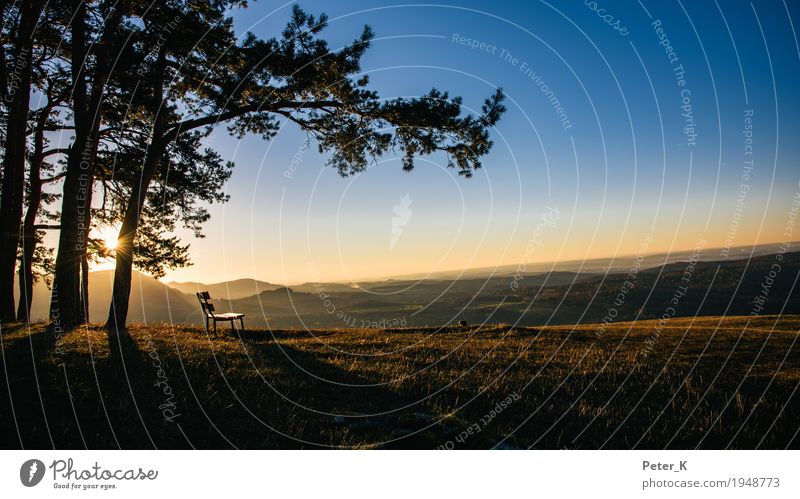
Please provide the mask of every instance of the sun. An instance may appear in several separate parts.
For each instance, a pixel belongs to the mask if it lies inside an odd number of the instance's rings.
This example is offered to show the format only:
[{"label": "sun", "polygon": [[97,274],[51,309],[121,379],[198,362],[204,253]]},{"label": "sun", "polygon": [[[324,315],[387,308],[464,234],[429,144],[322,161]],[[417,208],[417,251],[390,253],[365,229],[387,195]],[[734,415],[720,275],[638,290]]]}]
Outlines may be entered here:
[{"label": "sun", "polygon": [[112,236],[114,237],[104,239],[105,246],[109,249],[111,250],[115,250],[117,246],[118,242],[118,240],[116,236]]},{"label": "sun", "polygon": [[118,243],[118,229],[114,227],[106,227],[97,230],[95,236],[97,239],[101,240],[107,249],[112,250],[116,250]]}]

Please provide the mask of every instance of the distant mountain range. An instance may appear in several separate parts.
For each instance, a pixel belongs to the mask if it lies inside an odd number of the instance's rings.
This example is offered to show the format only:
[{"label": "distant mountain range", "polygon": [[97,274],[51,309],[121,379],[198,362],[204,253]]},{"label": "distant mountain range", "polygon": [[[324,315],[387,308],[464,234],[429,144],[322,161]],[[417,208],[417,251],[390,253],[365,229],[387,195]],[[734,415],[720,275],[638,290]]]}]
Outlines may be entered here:
[{"label": "distant mountain range", "polygon": [[206,284],[194,282],[169,282],[165,285],[182,292],[194,296],[195,293],[202,291],[207,291],[214,297],[234,300],[256,295],[264,291],[268,291],[276,289],[282,286],[258,280],[245,278],[229,281],[210,284]]},{"label": "distant mountain range", "polygon": [[[668,310],[672,316],[707,315],[750,315],[774,262],[776,248],[765,245],[756,249],[747,248],[760,256],[735,260],[699,261],[694,265],[688,283],[680,280],[686,276],[688,255],[666,258],[667,262],[648,268],[646,262],[634,281],[627,276],[632,257],[586,262],[582,272],[562,270],[542,273],[535,270],[516,275],[516,267],[499,274],[495,268],[488,274],[471,271],[458,278],[443,276],[425,279],[398,279],[353,283],[309,283],[288,287],[253,279],[245,279],[209,284],[193,282],[172,282],[165,284],[141,273],[134,274],[129,321],[136,322],[202,323],[202,318],[194,292],[209,291],[218,310],[246,313],[246,325],[273,328],[380,327],[438,325],[465,320],[470,323],[501,322],[522,325],[593,323],[602,321],[613,307],[614,321],[662,317]],[[800,313],[800,298],[794,284],[800,270],[800,253],[787,253],[781,262],[781,270],[774,277],[759,313]],[[90,317],[92,321],[105,321],[108,310],[113,271],[99,271],[90,275]],[[47,314],[49,292],[42,283],[34,289],[33,319],[43,320]],[[688,286],[676,304],[671,303],[680,285]],[[617,300],[627,280],[631,285],[624,293],[624,301]],[[718,258],[719,252],[704,250],[704,255]],[[731,254],[741,255],[741,249],[734,249]]]},{"label": "distant mountain range", "polygon": [[[535,273],[544,273],[554,271],[562,271],[586,273],[605,273],[626,270],[630,265],[631,255],[624,254],[613,257],[557,262],[528,263],[525,267],[526,272]],[[511,275],[517,272],[519,264],[513,264],[494,267],[487,267],[411,274],[389,277],[396,280],[427,279],[477,278],[491,276]],[[782,243],[766,243],[757,245],[732,247],[728,249],[727,256],[723,254],[723,248],[705,248],[700,257],[700,261],[733,260],[772,254],[777,254]],[[642,267],[655,267],[688,260],[692,254],[692,250],[680,250],[669,253],[659,253],[643,256]],[[792,242],[791,247],[796,249],[800,242]]]}]

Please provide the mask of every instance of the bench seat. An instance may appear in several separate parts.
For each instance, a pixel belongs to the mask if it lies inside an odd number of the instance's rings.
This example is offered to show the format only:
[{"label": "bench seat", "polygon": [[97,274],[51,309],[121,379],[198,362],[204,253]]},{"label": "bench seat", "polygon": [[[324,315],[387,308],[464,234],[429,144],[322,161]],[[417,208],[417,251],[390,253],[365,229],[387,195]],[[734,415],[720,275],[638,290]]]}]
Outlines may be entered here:
[{"label": "bench seat", "polygon": [[208,334],[209,330],[209,326],[213,323],[213,330],[216,334],[216,324],[218,321],[229,322],[231,323],[231,329],[235,329],[235,322],[239,321],[241,327],[241,331],[244,331],[244,320],[245,314],[232,312],[233,313],[216,313],[214,306],[210,301],[210,293],[206,291],[195,293],[200,303],[202,312],[205,317],[205,329]]}]

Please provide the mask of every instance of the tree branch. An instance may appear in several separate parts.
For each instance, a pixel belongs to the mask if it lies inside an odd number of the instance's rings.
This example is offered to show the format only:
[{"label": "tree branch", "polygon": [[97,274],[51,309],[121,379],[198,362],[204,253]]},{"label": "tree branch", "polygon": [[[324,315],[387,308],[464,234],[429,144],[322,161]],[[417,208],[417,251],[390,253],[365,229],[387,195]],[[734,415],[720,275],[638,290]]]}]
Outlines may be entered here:
[{"label": "tree branch", "polygon": [[66,176],[66,171],[63,172],[51,177],[42,178],[41,181],[43,183],[50,183],[55,182]]},{"label": "tree branch", "polygon": [[70,151],[69,150],[68,148],[53,148],[55,149],[50,149],[44,152],[42,155],[43,158],[46,157],[57,154],[66,154]]},{"label": "tree branch", "polygon": [[340,108],[344,105],[339,101],[331,100],[325,101],[280,101],[264,106],[260,104],[253,104],[200,118],[186,120],[173,125],[169,127],[165,139],[169,141],[174,139],[179,133],[196,128],[226,121],[251,112],[257,112],[261,111],[285,114],[282,110],[287,109],[322,109],[332,107]]}]

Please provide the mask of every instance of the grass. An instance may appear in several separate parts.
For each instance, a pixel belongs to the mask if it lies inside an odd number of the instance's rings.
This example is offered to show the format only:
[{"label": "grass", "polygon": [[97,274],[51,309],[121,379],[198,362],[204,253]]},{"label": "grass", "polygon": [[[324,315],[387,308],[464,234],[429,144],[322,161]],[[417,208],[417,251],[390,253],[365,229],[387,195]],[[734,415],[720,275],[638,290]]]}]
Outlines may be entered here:
[{"label": "grass", "polygon": [[796,392],[800,378],[800,316],[764,316],[748,321],[748,317],[710,317],[612,324],[599,335],[597,325],[527,328],[496,325],[469,328],[373,330],[278,331],[252,330],[238,336],[225,329],[215,337],[196,327],[161,325],[135,325],[130,328],[132,344],[119,346],[98,326],[81,327],[53,341],[44,325],[3,327],[1,448],[440,448],[554,448],[577,449],[616,448],[799,448],[800,406]]}]

